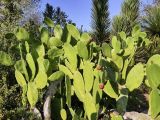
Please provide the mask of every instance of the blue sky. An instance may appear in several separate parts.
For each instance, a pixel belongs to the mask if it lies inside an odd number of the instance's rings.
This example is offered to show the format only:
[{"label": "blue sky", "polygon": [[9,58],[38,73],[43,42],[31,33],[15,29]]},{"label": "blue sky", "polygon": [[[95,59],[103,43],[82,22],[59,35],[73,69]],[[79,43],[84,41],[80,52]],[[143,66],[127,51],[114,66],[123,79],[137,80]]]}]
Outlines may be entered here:
[{"label": "blue sky", "polygon": [[[80,28],[81,25],[83,25],[83,30],[90,30],[91,20],[91,6],[92,8],[91,0],[42,0],[42,4],[41,5],[43,11],[45,7],[46,2],[47,3],[48,3],[52,5],[54,7],[55,7],[59,6],[62,10],[66,12],[66,13],[69,17],[68,18],[72,20],[72,21],[76,23],[76,25]],[[109,0],[109,4],[110,18],[111,18],[116,15],[119,14],[120,10],[121,4],[123,1],[124,0]],[[148,3],[152,1],[153,0],[141,0],[141,2],[146,3]]]}]

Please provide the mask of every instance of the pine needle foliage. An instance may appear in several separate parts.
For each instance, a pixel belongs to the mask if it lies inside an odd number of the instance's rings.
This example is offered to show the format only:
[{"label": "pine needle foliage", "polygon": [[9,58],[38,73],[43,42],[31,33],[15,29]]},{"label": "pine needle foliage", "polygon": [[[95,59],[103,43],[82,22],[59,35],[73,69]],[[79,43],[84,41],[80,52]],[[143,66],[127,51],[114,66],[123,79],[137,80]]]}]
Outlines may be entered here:
[{"label": "pine needle foliage", "polygon": [[124,31],[128,34],[129,34],[130,30],[131,29],[128,29],[129,24],[130,26],[130,22],[126,20],[123,16],[119,15],[115,16],[114,16],[112,20],[112,35],[117,35],[119,32]]},{"label": "pine needle foliage", "polygon": [[76,24],[71,21],[73,20],[68,19],[68,15],[63,11],[61,11],[63,10],[59,7],[54,8],[53,6],[48,3],[47,2],[45,10],[43,14],[44,18],[47,17],[51,19],[56,25],[59,24],[62,26],[60,27],[64,27],[67,23],[74,24],[74,25]]},{"label": "pine needle foliage", "polygon": [[138,22],[139,12],[139,8],[140,4],[139,0],[125,0],[123,4],[122,3],[121,12],[122,16],[124,17],[128,20],[130,20],[132,24],[136,24],[137,20]]},{"label": "pine needle foliage", "polygon": [[52,6],[48,3],[47,2],[45,10],[43,14],[44,17],[49,17],[47,18],[53,19],[53,15],[55,12],[56,11],[52,8],[54,7]]},{"label": "pine needle foliage", "polygon": [[154,54],[159,54],[160,52],[160,0],[154,0],[153,4],[154,2],[154,4],[146,6],[146,8],[144,10],[145,13],[143,17],[142,18],[142,26],[144,30],[145,31],[152,42],[152,44],[150,46],[150,56]]},{"label": "pine needle foliage", "polygon": [[92,22],[91,26],[93,31],[93,36],[97,43],[100,44],[106,41],[107,42],[109,42],[110,28],[110,23],[109,14],[108,7],[109,9],[109,4],[108,0],[92,0]]},{"label": "pine needle foliage", "polygon": [[132,28],[138,23],[139,23],[139,15],[140,1],[138,0],[126,0],[122,3],[121,8],[121,10],[120,15],[113,18],[112,25],[112,35],[118,35],[116,34],[122,31],[126,32],[128,34],[126,35],[131,35]]},{"label": "pine needle foliage", "polygon": [[146,11],[146,14],[143,18],[143,27],[147,33],[151,35],[152,36],[156,35],[160,36],[160,6],[154,6],[156,7],[152,7]]}]

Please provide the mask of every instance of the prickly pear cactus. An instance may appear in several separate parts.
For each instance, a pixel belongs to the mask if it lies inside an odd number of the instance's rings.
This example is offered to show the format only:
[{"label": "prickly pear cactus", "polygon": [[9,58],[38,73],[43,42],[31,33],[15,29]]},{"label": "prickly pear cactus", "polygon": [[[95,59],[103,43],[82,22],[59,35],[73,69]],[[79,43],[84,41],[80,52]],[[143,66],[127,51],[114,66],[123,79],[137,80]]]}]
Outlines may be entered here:
[{"label": "prickly pear cactus", "polygon": [[148,60],[147,64],[146,69],[147,80],[145,81],[148,81],[149,85],[149,88],[150,86],[152,90],[149,96],[149,113],[153,119],[156,119],[156,116],[157,118],[160,112],[160,107],[158,106],[158,102],[160,99],[160,88],[159,90],[160,82],[159,78],[160,76],[160,65],[159,58],[160,60],[160,55],[157,54],[153,56]]},{"label": "prickly pear cactus", "polygon": [[[120,38],[119,38],[115,36],[112,38],[112,40],[111,44],[104,43],[102,46],[102,50],[103,58],[102,56],[103,61],[102,63],[105,69],[103,70],[107,71],[107,75],[105,79],[109,81],[105,84],[103,91],[112,98],[115,98],[117,101],[117,110],[121,113],[125,112],[126,106],[127,106],[128,92],[130,92],[139,87],[144,79],[145,73],[144,65],[142,63],[138,63],[135,65],[131,62],[134,61],[134,56],[136,52],[137,48],[143,44],[148,45],[148,40],[145,33],[141,31],[139,26],[137,26],[133,28],[132,35],[132,36],[127,37],[125,33],[124,32],[120,32],[119,34]],[[122,91],[126,90],[125,95]],[[140,38],[143,41],[139,41]]]},{"label": "prickly pear cactus", "polygon": [[[160,92],[159,88],[160,84],[159,80],[160,74],[160,55],[155,55],[149,59],[147,65],[140,63],[134,64],[134,56],[138,47],[149,44],[149,41],[146,37],[146,33],[142,32],[139,26],[133,27],[132,36],[126,36],[125,32],[120,32],[118,37],[114,35],[111,40],[111,44],[105,43],[100,46],[93,41],[88,33],[80,33],[74,25],[68,24],[62,29],[60,25],[55,25],[49,18],[45,18],[44,22],[47,26],[40,28],[40,41],[36,41],[39,43],[31,43],[29,33],[23,28],[19,28],[16,33],[16,36],[19,42],[20,60],[13,62],[9,55],[1,51],[0,52],[0,63],[7,66],[14,65],[15,69],[15,75],[17,82],[22,88],[22,102],[25,106],[28,101],[32,109],[34,108],[39,99],[40,91],[50,88],[53,82],[60,80],[60,84],[57,89],[56,95],[54,97],[54,108],[52,108],[55,119],[61,119],[65,120],[71,118],[76,120],[81,119],[96,120],[101,114],[105,114],[107,104],[106,106],[107,99],[118,102],[114,105],[119,113],[123,114],[126,110],[128,98],[128,93],[139,87],[146,76],[148,84],[152,89],[149,102],[150,108],[150,113],[153,119],[157,117],[160,112],[160,109],[155,107],[160,99]],[[121,116],[116,116],[112,115],[111,119],[122,119]],[[48,27],[54,31],[53,33],[49,33]]]},{"label": "prickly pear cactus", "polygon": [[[21,60],[17,61],[15,64],[15,76],[19,85],[21,86],[24,91],[23,94],[23,98],[27,98],[31,106],[32,109],[36,104],[38,100],[38,91],[39,89],[43,89],[47,84],[48,77],[45,69],[44,58],[42,57],[38,57],[37,60],[34,60],[32,55],[29,51],[28,43],[26,41],[26,46],[27,54],[23,58],[21,54]],[[20,45],[20,52],[22,51],[21,48],[22,49]],[[38,64],[38,66],[37,68],[35,64]],[[22,100],[25,101],[24,99]],[[28,69],[27,67],[28,65]],[[26,104],[25,102],[24,104]]]}]

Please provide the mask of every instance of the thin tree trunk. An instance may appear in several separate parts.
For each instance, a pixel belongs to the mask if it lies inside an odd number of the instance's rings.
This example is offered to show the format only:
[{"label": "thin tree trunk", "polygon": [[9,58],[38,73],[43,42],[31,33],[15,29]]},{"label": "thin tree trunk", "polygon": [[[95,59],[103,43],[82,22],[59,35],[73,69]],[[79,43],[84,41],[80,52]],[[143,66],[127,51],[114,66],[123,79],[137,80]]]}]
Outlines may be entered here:
[{"label": "thin tree trunk", "polygon": [[54,96],[57,91],[57,87],[59,83],[60,85],[61,81],[62,80],[57,80],[59,81],[56,81],[52,83],[51,84],[48,89],[47,94],[46,92],[46,97],[43,107],[44,120],[51,120],[51,100],[53,96]]},{"label": "thin tree trunk", "polygon": [[35,107],[33,110],[34,115],[35,113],[36,118],[41,119],[42,120],[42,116],[39,110]]}]

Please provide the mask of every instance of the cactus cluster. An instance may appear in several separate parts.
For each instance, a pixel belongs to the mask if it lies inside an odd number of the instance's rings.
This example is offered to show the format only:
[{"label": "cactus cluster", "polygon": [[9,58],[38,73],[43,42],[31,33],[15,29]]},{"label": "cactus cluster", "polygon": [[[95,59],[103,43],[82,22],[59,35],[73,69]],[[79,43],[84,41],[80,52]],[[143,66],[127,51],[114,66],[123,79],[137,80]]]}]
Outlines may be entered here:
[{"label": "cactus cluster", "polygon": [[158,103],[160,99],[160,79],[159,81],[160,73],[159,75],[160,71],[160,55],[156,54],[157,55],[153,55],[148,61],[146,65],[146,72],[147,78],[146,83],[149,83],[147,84],[151,89],[151,91],[149,97],[149,113],[154,120],[158,115],[160,112],[160,107],[157,105],[160,103]]},{"label": "cactus cluster", "polygon": [[[15,76],[18,83],[22,88],[23,91],[22,96],[22,102],[25,106],[28,101],[33,109],[38,101],[40,91],[49,87],[52,82],[61,80],[60,85],[58,89],[58,93],[60,96],[54,98],[54,101],[58,107],[52,108],[57,110],[58,116],[65,120],[70,116],[73,119],[77,119],[86,118],[90,120],[95,120],[100,116],[98,115],[105,111],[104,105],[99,103],[103,101],[108,97],[114,99],[116,102],[116,108],[119,113],[123,114],[126,110],[128,98],[128,93],[139,87],[142,83],[145,80],[152,89],[150,96],[150,112],[152,117],[155,118],[160,112],[156,107],[160,98],[159,85],[160,87],[159,76],[160,68],[159,55],[152,56],[147,64],[138,63],[134,64],[134,56],[138,47],[147,46],[150,42],[146,37],[146,33],[142,32],[139,26],[133,27],[132,36],[126,36],[125,32],[120,32],[118,36],[113,36],[112,39],[111,44],[103,43],[102,46],[97,45],[91,38],[88,33],[80,33],[74,25],[68,24],[62,29],[60,25],[56,25],[47,17],[44,22],[48,27],[53,28],[54,36],[50,36],[49,31],[46,27],[40,27],[40,41],[30,41],[29,35],[24,28],[19,28],[15,34],[19,42],[20,60],[13,62],[8,54],[1,51],[0,54],[0,60],[1,64],[9,66],[14,64],[15,70]],[[73,103],[74,101],[82,106],[80,107]],[[112,119],[116,119],[116,117],[111,115]],[[122,119],[120,115],[117,119]],[[103,110],[99,111],[101,107]],[[145,79],[147,75],[147,81]]]},{"label": "cactus cluster", "polygon": [[123,31],[119,33],[119,36],[113,36],[112,38],[111,45],[110,45],[106,43],[102,44],[102,50],[103,56],[101,62],[108,75],[105,79],[109,80],[108,81],[105,86],[103,91],[112,98],[115,98],[117,102],[117,111],[123,114],[126,110],[127,103],[128,99],[128,93],[139,87],[141,85],[145,75],[144,64],[140,63],[135,64],[134,61],[134,56],[138,47],[145,45],[147,46],[149,44],[149,40],[146,37],[146,33],[142,32],[139,26],[135,26],[132,32],[132,36],[128,36],[127,38],[126,34]]}]

